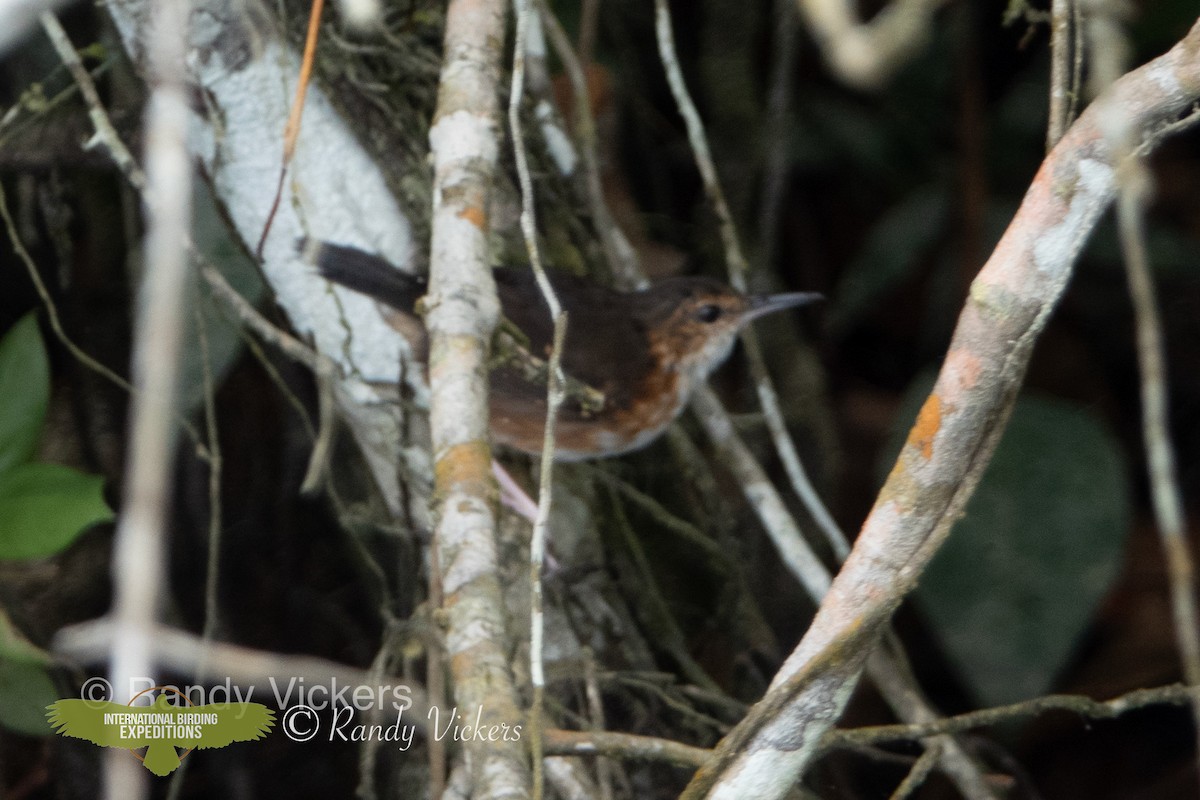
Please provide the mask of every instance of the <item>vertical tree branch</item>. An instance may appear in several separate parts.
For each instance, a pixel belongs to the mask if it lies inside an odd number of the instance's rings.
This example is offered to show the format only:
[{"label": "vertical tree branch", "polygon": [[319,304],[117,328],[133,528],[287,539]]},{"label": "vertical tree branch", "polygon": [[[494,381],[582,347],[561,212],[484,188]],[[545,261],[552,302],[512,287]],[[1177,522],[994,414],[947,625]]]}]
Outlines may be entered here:
[{"label": "vertical tree branch", "polygon": [[[110,679],[117,703],[126,698],[132,679],[153,674],[151,640],[163,589],[164,533],[173,468],[174,416],[181,334],[185,325],[184,298],[188,263],[185,246],[190,231],[192,166],[187,147],[188,111],[184,65],[189,4],[184,0],[163,0],[155,5],[148,58],[152,89],[146,116],[146,174],[147,230],[145,268],[136,317],[132,380],[137,390],[132,399],[130,438],[121,512],[115,535],[112,567],[114,584],[113,612],[115,627],[111,644]],[[106,752],[104,795],[112,800],[146,797],[147,787],[141,766],[118,749]]]},{"label": "vertical tree branch", "polygon": [[[488,345],[500,311],[489,263],[487,242],[490,197],[497,162],[501,121],[498,92],[502,76],[505,3],[500,0],[452,0],[447,9],[443,64],[436,113],[429,135],[434,167],[431,266],[426,322],[430,341],[431,430],[435,473],[435,545],[442,572],[447,650],[455,701],[460,712],[480,715],[483,725],[519,725],[521,719],[505,646],[505,614],[498,576],[487,401]],[[507,741],[466,741],[463,748],[475,798],[528,797],[530,776],[523,746],[518,739]]]}]

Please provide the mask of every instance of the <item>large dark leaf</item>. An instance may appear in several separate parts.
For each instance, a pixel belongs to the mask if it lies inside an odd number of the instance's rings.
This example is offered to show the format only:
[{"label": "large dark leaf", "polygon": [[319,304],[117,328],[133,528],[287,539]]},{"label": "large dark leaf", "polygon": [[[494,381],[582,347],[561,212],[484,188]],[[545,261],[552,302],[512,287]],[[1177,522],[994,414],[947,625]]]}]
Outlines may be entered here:
[{"label": "large dark leaf", "polygon": [[28,460],[33,454],[41,434],[49,397],[49,382],[47,357],[34,313],[29,313],[18,322],[0,339],[0,473]]},{"label": "large dark leaf", "polygon": [[[1047,691],[1073,651],[1119,569],[1130,514],[1127,470],[1120,449],[1095,418],[1085,411],[1048,398],[1024,395],[1018,402],[996,454],[964,515],[921,579],[915,598],[963,680],[981,704],[993,705],[1029,698]],[[931,383],[921,379],[906,399],[906,420],[912,420]]]}]

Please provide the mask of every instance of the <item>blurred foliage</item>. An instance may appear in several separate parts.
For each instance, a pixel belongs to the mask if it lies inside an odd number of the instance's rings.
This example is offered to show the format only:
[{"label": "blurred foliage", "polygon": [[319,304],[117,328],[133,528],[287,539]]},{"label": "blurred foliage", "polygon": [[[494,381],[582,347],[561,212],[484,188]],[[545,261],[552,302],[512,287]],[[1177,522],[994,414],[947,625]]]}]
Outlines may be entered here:
[{"label": "blurred foliage", "polygon": [[61,551],[89,526],[112,519],[112,513],[102,497],[102,478],[59,465],[29,462],[40,438],[49,399],[49,376],[45,352],[35,314],[29,314],[0,340],[0,559],[26,559],[44,557]]},{"label": "blurred foliage", "polygon": [[53,660],[48,654],[34,646],[15,628],[5,612],[0,608],[0,725],[31,736],[48,736],[48,724],[46,718],[46,706],[60,698],[48,672]]},{"label": "blurred foliage", "polygon": [[[64,549],[91,525],[109,520],[114,516],[101,495],[103,479],[61,465],[30,462],[41,437],[50,395],[49,368],[35,313],[29,313],[0,339],[0,560],[29,559],[50,556]],[[51,657],[31,644],[15,629],[4,609],[0,607],[0,725],[31,735],[49,735],[44,708],[58,698],[50,673]]]}]

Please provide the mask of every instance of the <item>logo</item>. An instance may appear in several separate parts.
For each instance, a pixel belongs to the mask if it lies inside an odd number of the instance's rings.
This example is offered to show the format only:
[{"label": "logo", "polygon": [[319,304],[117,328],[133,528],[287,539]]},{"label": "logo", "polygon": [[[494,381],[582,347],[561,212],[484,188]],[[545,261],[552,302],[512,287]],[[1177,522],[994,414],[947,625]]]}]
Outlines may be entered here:
[{"label": "logo", "polygon": [[[220,748],[235,742],[259,740],[274,726],[275,713],[264,705],[251,702],[221,703],[193,706],[185,695],[172,687],[156,687],[137,693],[126,706],[115,702],[84,699],[61,700],[48,706],[47,720],[58,734],[86,740],[100,746],[128,749],[155,775],[166,776],[180,766],[181,758],[196,748]],[[134,702],[144,693],[161,690],[152,706],[133,706]],[[182,707],[172,704],[169,691],[189,704]],[[132,751],[146,747],[144,756]],[[177,749],[185,750],[181,757]]]}]

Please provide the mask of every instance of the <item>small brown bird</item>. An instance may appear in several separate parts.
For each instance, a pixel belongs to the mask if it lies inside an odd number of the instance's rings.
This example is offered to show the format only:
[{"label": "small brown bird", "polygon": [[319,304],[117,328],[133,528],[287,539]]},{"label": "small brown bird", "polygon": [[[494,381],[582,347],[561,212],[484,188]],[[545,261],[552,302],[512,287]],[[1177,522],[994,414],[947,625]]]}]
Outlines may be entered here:
[{"label": "small brown bird", "polygon": [[[621,292],[551,270],[551,282],[569,320],[562,362],[566,374],[604,393],[603,408],[591,413],[580,400],[567,397],[556,424],[557,459],[571,461],[617,455],[647,446],[679,415],[694,389],[729,356],[739,331],[755,318],[822,299],[816,292],[746,296],[719,281],[703,277],[674,277],[637,292]],[[425,283],[396,269],[380,257],[349,247],[322,242],[305,250],[324,278],[364,294],[415,320],[415,303],[425,292]],[[506,366],[493,369],[490,386],[490,423],[494,441],[532,455],[540,452],[546,411],[546,387],[524,377],[514,368]],[[531,270],[498,267],[494,273],[503,314],[529,339],[531,353],[547,357],[552,339],[552,320]]]}]

